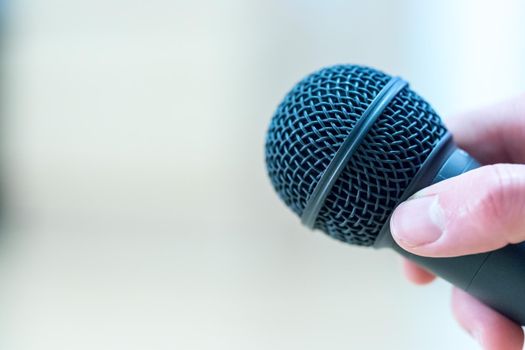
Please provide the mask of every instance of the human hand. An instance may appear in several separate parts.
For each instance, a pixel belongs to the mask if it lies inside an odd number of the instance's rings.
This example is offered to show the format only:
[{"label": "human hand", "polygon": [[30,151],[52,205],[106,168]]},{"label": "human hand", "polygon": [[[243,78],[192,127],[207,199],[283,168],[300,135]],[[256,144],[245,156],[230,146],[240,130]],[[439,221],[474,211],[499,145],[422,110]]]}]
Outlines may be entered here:
[{"label": "human hand", "polygon": [[[425,188],[395,209],[390,225],[393,238],[404,249],[418,255],[433,257],[447,257],[479,253],[499,249],[506,245],[525,241],[525,164],[525,147],[525,94],[515,99],[452,119],[448,124],[457,144],[483,164],[491,164]],[[455,288],[452,295],[452,307],[454,315],[462,327],[479,341],[485,350],[517,350],[523,348],[524,336],[522,327],[486,306],[461,290]],[[407,277],[416,284],[427,284],[436,277],[413,262],[405,261],[404,268]]]}]

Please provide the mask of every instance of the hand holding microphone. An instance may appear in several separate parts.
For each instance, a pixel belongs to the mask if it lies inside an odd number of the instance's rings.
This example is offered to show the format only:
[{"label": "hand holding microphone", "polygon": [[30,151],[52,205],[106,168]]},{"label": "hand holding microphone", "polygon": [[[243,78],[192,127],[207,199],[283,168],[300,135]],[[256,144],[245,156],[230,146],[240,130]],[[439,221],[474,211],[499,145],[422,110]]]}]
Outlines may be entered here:
[{"label": "hand holding microphone", "polygon": [[[408,271],[417,281],[430,280],[434,273],[469,294],[456,292],[456,299],[465,301],[456,305],[460,321],[491,349],[497,346],[510,350],[522,342],[523,335],[518,324],[525,325],[525,243],[520,243],[524,219],[523,176],[520,166],[504,165],[481,168],[478,162],[455,144],[450,133],[430,105],[409,87],[405,81],[368,67],[348,65],[340,65],[322,69],[301,80],[286,96],[272,118],[266,140],[266,164],[273,187],[287,206],[298,215],[305,226],[322,231],[337,240],[356,245],[392,249],[411,261]],[[520,152],[524,138],[523,114],[515,111],[514,118],[505,121],[499,126],[483,115],[469,121],[458,121],[453,129],[460,134],[457,142],[483,162],[523,162],[524,154]],[[494,312],[470,296],[474,297],[501,313]],[[482,319],[471,315],[476,309]]]},{"label": "hand holding microphone", "polygon": [[[525,163],[525,94],[515,99],[490,108],[460,116],[451,120],[450,128],[458,145],[485,164],[497,164],[482,167],[423,189],[395,210],[390,223],[392,235],[401,247],[415,254],[432,257],[448,257],[482,253],[525,241],[525,165],[507,163]],[[460,324],[487,349],[523,349],[523,332],[521,327],[478,301],[466,293],[455,289],[452,298],[453,311]],[[405,261],[405,270],[409,279],[418,284],[424,284],[433,280],[434,276],[414,263]]]}]

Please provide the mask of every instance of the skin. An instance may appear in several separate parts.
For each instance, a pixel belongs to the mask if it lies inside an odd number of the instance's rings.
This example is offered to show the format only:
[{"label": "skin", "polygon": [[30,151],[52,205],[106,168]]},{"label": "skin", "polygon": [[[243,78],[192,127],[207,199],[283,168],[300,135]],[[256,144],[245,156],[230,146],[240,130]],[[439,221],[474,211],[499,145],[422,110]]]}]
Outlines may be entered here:
[{"label": "skin", "polygon": [[[426,241],[413,242],[398,222],[391,223],[393,236],[397,243],[405,249],[419,255],[435,257],[443,257],[463,255],[495,250],[508,244],[525,241],[525,164],[525,142],[525,93],[515,98],[493,106],[461,115],[449,120],[447,124],[457,144],[486,166],[426,188],[415,196],[434,198],[440,207],[438,224],[439,238]],[[454,289],[452,295],[452,311],[459,324],[480,343],[483,349],[492,350],[514,350],[523,349],[524,335],[521,327],[462,291]],[[416,284],[423,285],[433,281],[435,276],[412,262],[404,261],[404,272],[408,279]],[[396,215],[420,215],[415,207],[404,206],[409,200],[397,208],[392,221],[396,221]],[[421,226],[420,232],[407,232],[411,234],[427,234],[426,227]]]}]

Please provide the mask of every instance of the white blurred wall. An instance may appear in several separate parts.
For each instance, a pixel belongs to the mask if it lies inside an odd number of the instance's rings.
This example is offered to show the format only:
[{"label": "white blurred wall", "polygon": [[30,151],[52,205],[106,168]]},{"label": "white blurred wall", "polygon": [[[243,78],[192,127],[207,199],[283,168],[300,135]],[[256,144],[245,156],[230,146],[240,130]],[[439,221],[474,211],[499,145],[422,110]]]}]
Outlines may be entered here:
[{"label": "white blurred wall", "polygon": [[516,1],[501,1],[491,6],[472,1],[459,5],[455,2],[307,0],[227,1],[110,1],[20,0],[10,3],[3,64],[4,142],[4,183],[7,189],[5,228],[0,244],[0,347],[4,349],[347,349],[475,349],[475,344],[455,325],[448,308],[449,286],[441,281],[425,289],[412,286],[402,278],[395,254],[342,245],[318,233],[307,232],[277,198],[267,180],[263,162],[263,136],[274,107],[287,90],[305,74],[324,65],[347,62],[371,65],[405,77],[445,115],[523,90],[524,39],[523,5]]}]

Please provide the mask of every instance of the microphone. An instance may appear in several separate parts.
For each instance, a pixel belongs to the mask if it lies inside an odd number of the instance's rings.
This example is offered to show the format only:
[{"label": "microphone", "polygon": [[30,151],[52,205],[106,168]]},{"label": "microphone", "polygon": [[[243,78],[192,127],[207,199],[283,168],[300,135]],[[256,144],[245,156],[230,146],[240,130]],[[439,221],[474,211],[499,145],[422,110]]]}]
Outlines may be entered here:
[{"label": "microphone", "polygon": [[305,226],[322,231],[337,240],[356,245],[378,248],[390,248],[464,290],[521,325],[525,325],[525,243],[507,246],[492,252],[447,258],[431,258],[414,255],[402,249],[392,238],[389,227],[390,217],[396,206],[419,190],[439,181],[456,176],[480,166],[478,162],[456,146],[450,134],[438,115],[426,101],[410,89],[407,82],[369,67],[353,65],[337,65],[314,72],[295,85],[278,107],[271,121],[265,142],[265,157],[268,174],[275,190],[288,207],[298,215]]}]

